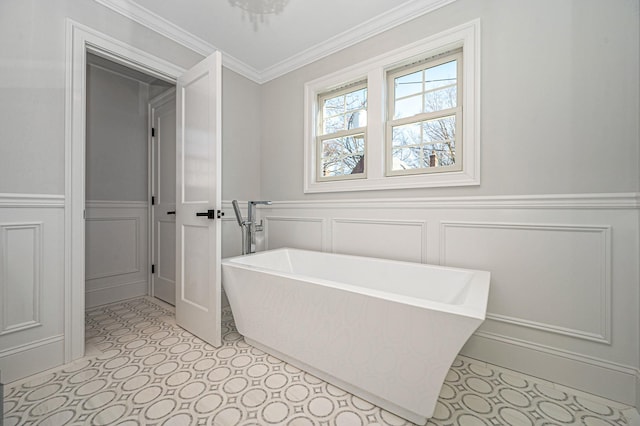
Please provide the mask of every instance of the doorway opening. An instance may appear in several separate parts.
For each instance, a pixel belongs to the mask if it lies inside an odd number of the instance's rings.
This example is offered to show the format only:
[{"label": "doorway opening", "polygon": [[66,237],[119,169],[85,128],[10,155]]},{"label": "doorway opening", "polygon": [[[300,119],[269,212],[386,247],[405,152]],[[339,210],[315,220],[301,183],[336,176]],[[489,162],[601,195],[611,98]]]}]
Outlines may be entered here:
[{"label": "doorway opening", "polygon": [[222,57],[220,52],[215,52],[187,70],[76,22],[67,18],[66,73],[65,226],[64,362],[69,362],[84,356],[85,277],[85,240],[86,98],[86,71],[88,54],[93,54],[176,85],[176,159],[176,201],[176,243],[176,297],[176,323],[214,346],[221,345],[220,222],[201,218],[203,211],[221,210],[221,71]]},{"label": "doorway opening", "polygon": [[175,213],[175,85],[148,74],[133,69],[89,52],[86,58],[86,119],[85,218],[85,309],[145,295],[154,296],[157,278],[161,277],[161,299],[173,305],[175,301],[175,262],[175,216],[169,213]]}]

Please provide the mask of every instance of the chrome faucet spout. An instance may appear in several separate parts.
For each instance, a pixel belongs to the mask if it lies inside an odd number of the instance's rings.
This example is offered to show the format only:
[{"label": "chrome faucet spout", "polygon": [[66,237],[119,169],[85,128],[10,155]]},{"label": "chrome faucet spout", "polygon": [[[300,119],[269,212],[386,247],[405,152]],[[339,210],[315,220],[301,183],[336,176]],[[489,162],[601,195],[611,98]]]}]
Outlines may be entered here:
[{"label": "chrome faucet spout", "polygon": [[248,223],[246,239],[247,253],[249,254],[255,252],[255,239],[256,233],[263,230],[263,224],[262,220],[258,223],[256,223],[255,216],[256,215],[255,208],[256,205],[271,205],[273,202],[264,200],[256,201],[258,200],[248,201]]},{"label": "chrome faucet spout", "polygon": [[246,221],[242,216],[237,200],[233,200],[232,203],[237,221],[237,222],[241,229],[242,233],[242,255],[255,253],[255,234],[263,230],[263,224],[262,220],[258,223],[256,223],[255,216],[256,215],[255,208],[256,205],[271,205],[273,202],[264,200],[258,201],[248,201],[248,216]]}]

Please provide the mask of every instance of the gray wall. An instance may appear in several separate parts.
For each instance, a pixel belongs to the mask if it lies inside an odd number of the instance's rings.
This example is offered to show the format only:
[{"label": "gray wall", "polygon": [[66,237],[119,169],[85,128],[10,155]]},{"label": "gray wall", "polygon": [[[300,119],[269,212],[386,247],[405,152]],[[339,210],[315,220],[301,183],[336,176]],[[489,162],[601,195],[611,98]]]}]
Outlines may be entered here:
[{"label": "gray wall", "polygon": [[194,65],[202,56],[91,1],[57,0],[1,0],[0,5],[2,20],[0,32],[0,137],[2,141],[0,160],[0,193],[64,194],[65,31],[65,18],[67,17],[185,68]]},{"label": "gray wall", "polygon": [[259,85],[228,69],[223,67],[222,85],[222,200],[229,200],[235,199],[242,200],[260,199],[261,189],[261,171],[260,167],[261,147],[261,94]]},{"label": "gray wall", "polygon": [[[637,191],[639,186],[638,150],[639,130],[638,82],[639,68],[638,1],[569,0],[515,1],[493,0],[459,0],[454,3],[269,82],[262,87],[262,197],[275,200],[486,195],[595,193]],[[482,21],[481,42],[481,185],[474,187],[319,194],[303,195],[303,86],[306,82],[476,18]]]},{"label": "gray wall", "polygon": [[147,162],[148,85],[95,66],[87,66],[86,157],[86,200],[135,201],[147,201]]}]

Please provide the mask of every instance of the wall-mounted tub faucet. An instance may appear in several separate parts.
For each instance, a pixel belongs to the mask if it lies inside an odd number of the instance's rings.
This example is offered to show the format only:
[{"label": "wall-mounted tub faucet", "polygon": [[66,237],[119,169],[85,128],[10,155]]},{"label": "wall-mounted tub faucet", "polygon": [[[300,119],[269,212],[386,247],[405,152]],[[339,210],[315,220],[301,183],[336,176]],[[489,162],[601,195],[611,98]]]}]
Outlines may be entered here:
[{"label": "wall-mounted tub faucet", "polygon": [[248,201],[248,216],[247,221],[243,219],[237,200],[233,200],[232,202],[237,221],[242,231],[242,255],[246,254],[255,253],[255,234],[263,230],[263,222],[261,219],[260,223],[255,223],[255,206],[260,204],[265,205],[270,205],[272,201]]}]

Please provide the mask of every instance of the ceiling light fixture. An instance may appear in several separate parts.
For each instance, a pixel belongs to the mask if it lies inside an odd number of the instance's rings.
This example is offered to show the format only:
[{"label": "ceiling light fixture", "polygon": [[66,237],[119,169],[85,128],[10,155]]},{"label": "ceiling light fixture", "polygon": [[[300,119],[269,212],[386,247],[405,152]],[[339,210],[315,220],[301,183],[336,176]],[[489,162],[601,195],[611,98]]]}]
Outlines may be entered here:
[{"label": "ceiling light fixture", "polygon": [[266,21],[268,21],[268,15],[273,14],[278,14],[282,11],[289,1],[290,0],[229,0],[229,3],[234,7],[238,7],[242,9],[243,13],[242,14],[244,20],[246,15],[256,31],[259,23],[262,24]]}]

